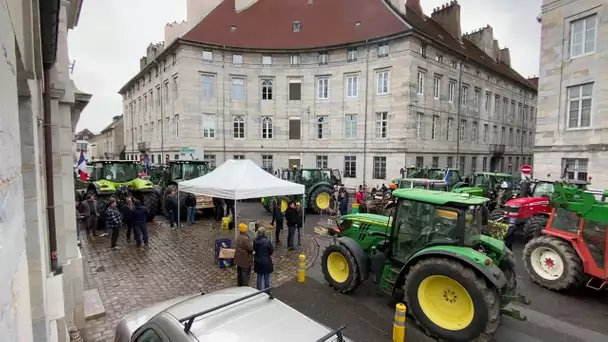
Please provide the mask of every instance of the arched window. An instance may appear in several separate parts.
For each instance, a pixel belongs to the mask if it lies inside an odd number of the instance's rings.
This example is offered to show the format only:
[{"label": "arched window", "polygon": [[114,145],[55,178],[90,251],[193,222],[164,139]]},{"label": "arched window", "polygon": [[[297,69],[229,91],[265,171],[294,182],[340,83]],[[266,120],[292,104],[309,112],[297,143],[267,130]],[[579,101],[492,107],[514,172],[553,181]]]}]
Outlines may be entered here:
[{"label": "arched window", "polygon": [[262,120],[262,139],[272,139],[273,137],[273,125],[272,118],[270,117],[263,117]]},{"label": "arched window", "polygon": [[244,139],[245,137],[245,125],[244,116],[235,116],[233,119],[233,138],[238,139]]},{"label": "arched window", "polygon": [[327,116],[319,116],[317,122],[317,133],[318,139],[327,139],[329,136],[329,120]]}]

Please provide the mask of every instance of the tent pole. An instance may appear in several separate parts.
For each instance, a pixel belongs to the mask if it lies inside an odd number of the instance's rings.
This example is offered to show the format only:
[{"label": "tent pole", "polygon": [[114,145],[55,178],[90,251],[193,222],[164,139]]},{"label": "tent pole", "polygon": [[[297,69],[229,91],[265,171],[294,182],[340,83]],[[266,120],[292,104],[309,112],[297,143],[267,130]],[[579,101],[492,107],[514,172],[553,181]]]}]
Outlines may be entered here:
[{"label": "tent pole", "polygon": [[237,201],[238,200],[234,199],[234,208],[233,206],[234,214],[234,234],[235,242],[238,236],[237,230],[238,232],[238,224],[237,205]]},{"label": "tent pole", "polygon": [[177,224],[178,231],[179,230],[181,229],[181,225],[180,210],[181,210],[180,205],[180,194],[179,183],[177,186]]}]

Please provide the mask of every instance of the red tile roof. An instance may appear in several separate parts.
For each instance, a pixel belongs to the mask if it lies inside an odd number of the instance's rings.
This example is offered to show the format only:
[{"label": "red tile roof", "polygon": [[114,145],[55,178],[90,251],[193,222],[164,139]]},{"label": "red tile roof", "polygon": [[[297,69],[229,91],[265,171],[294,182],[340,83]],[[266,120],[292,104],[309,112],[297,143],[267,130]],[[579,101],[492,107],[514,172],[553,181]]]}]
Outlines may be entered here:
[{"label": "red tile roof", "polygon": [[534,77],[532,78],[528,78],[528,81],[532,84],[537,88],[538,88],[539,77],[538,79],[538,77]]},{"label": "red tile roof", "polygon": [[[184,35],[182,39],[231,47],[263,49],[302,49],[334,46],[388,36],[403,32],[407,29],[406,25],[389,10],[382,0],[313,0],[310,5],[307,0],[258,0],[255,4],[239,13],[234,10],[234,0],[224,0],[190,31]],[[301,24],[301,32],[293,32],[292,23],[298,20]],[[231,30],[232,25],[236,26],[236,30]],[[360,26],[355,25],[360,21]]]}]

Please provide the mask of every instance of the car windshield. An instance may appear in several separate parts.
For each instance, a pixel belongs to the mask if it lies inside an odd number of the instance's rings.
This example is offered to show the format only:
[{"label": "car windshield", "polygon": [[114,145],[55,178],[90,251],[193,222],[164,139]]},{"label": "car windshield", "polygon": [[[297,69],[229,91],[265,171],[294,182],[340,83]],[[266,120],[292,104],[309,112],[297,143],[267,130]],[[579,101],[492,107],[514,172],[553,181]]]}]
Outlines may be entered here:
[{"label": "car windshield", "polygon": [[105,179],[110,180],[114,182],[127,182],[132,180],[138,177],[138,174],[142,169],[140,165],[133,163],[99,163],[94,165],[95,172],[94,170],[95,179]]},{"label": "car windshield", "polygon": [[207,171],[206,165],[202,164],[178,163],[171,165],[171,176],[173,180],[179,179],[188,180],[196,178],[205,175]]}]

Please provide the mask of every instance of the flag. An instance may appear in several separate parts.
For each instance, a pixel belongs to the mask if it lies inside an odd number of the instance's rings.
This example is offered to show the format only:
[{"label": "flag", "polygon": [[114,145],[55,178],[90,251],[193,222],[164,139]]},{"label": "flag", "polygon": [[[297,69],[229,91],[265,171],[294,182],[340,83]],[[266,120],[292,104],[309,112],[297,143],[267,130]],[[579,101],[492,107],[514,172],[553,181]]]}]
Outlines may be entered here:
[{"label": "flag", "polygon": [[81,151],[80,157],[77,166],[79,172],[80,180],[85,181],[88,179],[86,160],[86,159],[83,151]]},{"label": "flag", "polygon": [[451,176],[451,172],[448,170],[446,170],[445,173],[443,180],[445,183],[449,183],[450,181]]},{"label": "flag", "polygon": [[147,175],[148,174],[150,173],[150,159],[148,155],[147,154],[144,158],[145,171]]}]

